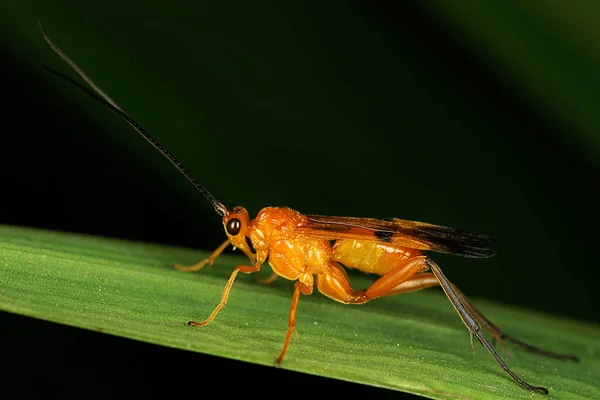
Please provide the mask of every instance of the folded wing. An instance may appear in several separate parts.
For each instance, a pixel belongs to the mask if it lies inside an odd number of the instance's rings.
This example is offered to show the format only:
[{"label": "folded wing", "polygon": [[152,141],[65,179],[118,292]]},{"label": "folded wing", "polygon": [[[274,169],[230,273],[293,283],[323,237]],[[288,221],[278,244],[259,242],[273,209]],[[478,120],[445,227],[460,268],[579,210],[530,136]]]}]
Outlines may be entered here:
[{"label": "folded wing", "polygon": [[341,217],[307,215],[307,223],[298,227],[297,232],[307,236],[330,240],[351,239],[369,241],[376,241],[395,244],[399,246],[420,250],[433,251],[473,258],[485,258],[493,256],[495,252],[490,247],[492,239],[484,235],[474,234],[458,229],[426,223],[392,218],[388,219]]}]

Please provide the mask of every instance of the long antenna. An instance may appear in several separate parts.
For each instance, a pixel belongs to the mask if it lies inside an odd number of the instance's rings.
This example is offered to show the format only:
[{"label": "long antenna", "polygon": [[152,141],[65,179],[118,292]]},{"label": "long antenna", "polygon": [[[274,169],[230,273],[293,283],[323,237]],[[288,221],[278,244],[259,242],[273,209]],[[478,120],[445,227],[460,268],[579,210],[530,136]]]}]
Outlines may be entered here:
[{"label": "long antenna", "polygon": [[82,87],[82,88],[109,109],[117,114],[122,118],[147,141],[172,163],[188,180],[194,187],[202,193],[213,206],[216,212],[223,217],[227,215],[228,211],[225,205],[215,199],[215,198],[203,185],[199,183],[183,165],[179,160],[178,160],[153,137],[134,120],[109,96],[72,60],[52,41],[45,31],[41,19],[38,19],[40,29],[44,38],[53,51],[58,55],[90,86],[94,93],[88,91]]}]

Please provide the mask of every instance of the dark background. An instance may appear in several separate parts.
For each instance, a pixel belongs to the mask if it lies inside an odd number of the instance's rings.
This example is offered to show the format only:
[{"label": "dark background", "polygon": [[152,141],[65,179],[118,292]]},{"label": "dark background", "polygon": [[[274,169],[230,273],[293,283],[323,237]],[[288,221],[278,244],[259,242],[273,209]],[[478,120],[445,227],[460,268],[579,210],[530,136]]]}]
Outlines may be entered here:
[{"label": "dark background", "polygon": [[[243,205],[253,214],[267,205],[286,205],[308,214],[404,218],[463,228],[495,237],[498,256],[484,261],[434,255],[446,273],[468,296],[598,323],[596,241],[600,140],[600,4],[545,2],[543,7],[507,1],[495,6],[457,2],[425,6],[419,2],[259,3],[106,1],[86,4],[67,0],[55,2],[5,2],[0,6],[3,113],[2,152],[0,159],[0,223],[71,231],[213,250],[225,238],[219,218],[200,194],[125,123],[72,86],[44,71],[42,64],[73,77],[74,73],[47,47],[38,31],[36,17],[42,17],[48,33],[98,84],[179,159],[227,206]],[[391,392],[168,349],[6,314],[0,314],[4,360],[15,366],[6,381],[37,393],[63,394],[77,390],[113,395],[200,392],[221,375],[238,382],[250,392],[281,396],[299,385],[391,397]],[[122,360],[122,369],[104,369],[116,359]]]}]

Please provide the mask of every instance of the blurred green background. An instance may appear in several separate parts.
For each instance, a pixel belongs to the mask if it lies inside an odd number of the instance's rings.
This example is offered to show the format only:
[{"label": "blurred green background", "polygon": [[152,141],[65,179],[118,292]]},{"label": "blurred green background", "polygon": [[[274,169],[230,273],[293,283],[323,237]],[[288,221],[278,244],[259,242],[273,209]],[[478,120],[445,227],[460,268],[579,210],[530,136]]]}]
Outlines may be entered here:
[{"label": "blurred green background", "polygon": [[[3,109],[0,223],[49,228],[213,250],[225,238],[219,218],[205,200],[160,155],[137,136],[128,125],[73,87],[43,70],[42,64],[75,78],[75,74],[48,48],[38,31],[36,17],[41,17],[50,36],[117,102],[189,168],[195,176],[228,206],[243,205],[253,214],[265,206],[287,205],[304,213],[372,217],[393,217],[425,221],[487,234],[496,239],[497,256],[483,261],[431,255],[466,295],[598,323],[598,264],[596,260],[600,164],[600,3],[594,1],[526,3],[520,2],[239,2],[49,1],[6,1],[0,5]],[[3,326],[10,323],[10,343],[23,336],[32,322],[3,314]],[[96,346],[113,347],[94,335]],[[44,324],[38,327],[59,332],[62,328]],[[238,363],[226,363],[226,368],[241,368]],[[77,335],[65,328],[64,335]]]}]

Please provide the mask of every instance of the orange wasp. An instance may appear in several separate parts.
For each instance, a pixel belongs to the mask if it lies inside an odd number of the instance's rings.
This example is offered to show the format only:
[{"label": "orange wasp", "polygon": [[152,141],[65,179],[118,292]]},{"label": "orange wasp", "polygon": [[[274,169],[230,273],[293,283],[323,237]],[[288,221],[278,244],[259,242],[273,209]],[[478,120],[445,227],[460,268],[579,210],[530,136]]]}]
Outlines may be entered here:
[{"label": "orange wasp", "polygon": [[[482,315],[456,286],[448,280],[437,264],[425,255],[422,251],[432,251],[474,258],[485,258],[493,256],[488,237],[452,228],[407,220],[304,215],[288,207],[265,207],[252,221],[245,208],[239,206],[229,209],[220,202],[184,168],[182,164],[127,114],[87,76],[85,72],[54,44],[39,23],[43,36],[52,49],[77,72],[93,91],[76,82],[72,82],[121,117],[175,166],[206,198],[221,217],[227,238],[208,258],[192,266],[172,266],[181,271],[195,271],[212,264],[229,245],[241,250],[250,260],[250,264],[237,266],[227,281],[220,302],[206,320],[199,322],[189,320],[186,324],[201,327],[213,321],[217,315],[226,305],[231,288],[239,272],[247,274],[258,272],[266,261],[274,272],[264,283],[269,283],[279,276],[296,282],[291,304],[288,326],[282,350],[275,362],[280,367],[288,348],[292,334],[296,328],[296,317],[300,295],[311,295],[315,286],[326,297],[345,304],[362,304],[380,297],[412,292],[440,285],[470,333],[471,347],[475,336],[513,380],[525,389],[548,394],[548,388],[530,385],[513,372],[497,353],[484,334],[483,329],[496,341],[510,341],[529,351],[554,358],[579,362],[578,356],[556,353],[533,346],[509,336]],[[357,290],[352,287],[344,267],[380,276],[367,289]]]}]

